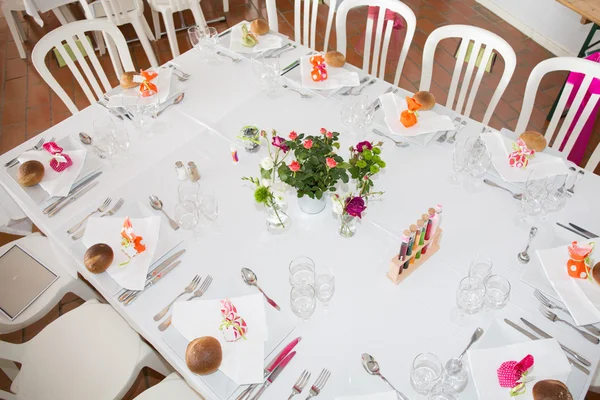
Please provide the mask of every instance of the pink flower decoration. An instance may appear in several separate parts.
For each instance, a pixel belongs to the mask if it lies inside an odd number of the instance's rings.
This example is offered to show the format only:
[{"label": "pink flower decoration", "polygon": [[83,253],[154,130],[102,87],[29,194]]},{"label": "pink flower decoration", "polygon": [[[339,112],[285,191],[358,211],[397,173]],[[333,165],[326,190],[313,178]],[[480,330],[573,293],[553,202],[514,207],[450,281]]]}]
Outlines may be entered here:
[{"label": "pink flower decoration", "polygon": [[301,165],[296,161],[292,161],[288,166],[289,167],[291,171],[296,172],[300,170]]},{"label": "pink flower decoration", "polygon": [[326,163],[329,168],[335,168],[337,165],[337,163],[333,158],[329,157],[327,158],[326,159]]},{"label": "pink flower decoration", "polygon": [[330,139],[333,138],[333,135],[331,131],[329,131],[326,133],[326,137]]},{"label": "pink flower decoration", "polygon": [[72,159],[66,154],[62,153],[63,149],[54,142],[48,142],[43,145],[43,147],[46,151],[53,155],[53,158],[50,163],[51,168],[57,172],[62,172],[73,164]]},{"label": "pink flower decoration", "polygon": [[296,132],[295,131],[291,131],[293,132],[290,132],[289,137],[290,140],[296,140],[297,136],[298,136]]},{"label": "pink flower decoration", "polygon": [[324,128],[320,128],[320,133],[322,134],[326,134],[327,132],[328,131]]},{"label": "pink flower decoration", "polygon": [[305,149],[309,149],[312,148],[313,144],[312,140],[310,139],[308,139],[304,141],[303,145]]},{"label": "pink flower decoration", "polygon": [[501,387],[512,388],[516,387],[519,383],[518,381],[522,378],[523,374],[527,372],[534,364],[534,359],[532,355],[527,355],[525,358],[518,362],[514,361],[508,361],[501,364],[497,371],[498,380]]}]

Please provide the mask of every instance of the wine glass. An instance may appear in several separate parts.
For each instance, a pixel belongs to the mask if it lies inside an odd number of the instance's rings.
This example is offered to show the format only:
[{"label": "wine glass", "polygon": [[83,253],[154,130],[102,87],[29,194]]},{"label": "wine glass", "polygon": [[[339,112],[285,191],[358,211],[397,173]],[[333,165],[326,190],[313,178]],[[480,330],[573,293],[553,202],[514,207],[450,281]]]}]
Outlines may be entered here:
[{"label": "wine glass", "polygon": [[565,187],[568,177],[567,173],[562,175],[557,175],[547,179],[546,190],[547,188],[548,195],[542,202],[542,217],[545,218],[548,213],[556,212],[563,208],[568,198],[568,193]]},{"label": "wine glass", "polygon": [[181,201],[175,206],[174,215],[175,219],[179,226],[185,230],[191,231],[193,234],[194,239],[200,234],[196,229],[198,225],[199,221],[199,216],[198,209],[195,203],[191,201]]},{"label": "wine glass", "polygon": [[335,291],[335,277],[332,269],[328,267],[320,267],[316,269],[315,278],[315,286],[317,298],[322,302],[325,309],[327,309],[329,302],[333,296]]},{"label": "wine glass", "polygon": [[428,400],[458,400],[458,394],[456,390],[452,386],[445,383],[439,383],[434,386],[429,394]]},{"label": "wine glass", "polygon": [[260,83],[261,88],[268,94],[274,94],[279,91],[280,67],[279,58],[263,58],[255,60],[253,66],[254,72]]},{"label": "wine glass", "polygon": [[524,216],[521,222],[527,223],[529,218],[537,216],[543,213],[543,205],[548,196],[547,179],[534,169],[530,172],[526,183],[521,202],[524,213]]},{"label": "wine glass", "polygon": [[202,216],[208,221],[210,225],[215,226],[218,215],[218,202],[217,198],[213,189],[206,189],[200,192],[200,202],[199,211]]},{"label": "wine glass", "polygon": [[472,148],[467,159],[467,168],[471,177],[469,181],[468,187],[472,189],[475,188],[477,181],[484,176],[490,164],[491,160],[491,154],[487,150],[483,144],[483,148],[478,145],[477,140]]},{"label": "wine glass", "polygon": [[93,146],[97,153],[101,158],[105,158],[112,162],[112,157],[118,152],[118,148],[112,134],[116,129],[114,122],[110,117],[102,117],[93,121],[93,127],[94,131],[93,138]]},{"label": "wine glass", "polygon": [[451,183],[457,185],[459,184],[459,176],[461,172],[465,169],[467,162],[467,156],[471,150],[472,138],[462,138],[457,140],[454,147],[453,156],[453,173],[450,178]]},{"label": "wine glass", "polygon": [[356,119],[353,107],[355,102],[354,97],[348,96],[344,101],[340,109],[340,113],[342,122],[345,126],[350,127],[354,124],[355,119]]},{"label": "wine glass", "polygon": [[202,44],[202,38],[204,35],[204,29],[197,25],[188,28],[188,36],[190,40],[192,47],[196,49],[197,51],[202,52],[203,47]]},{"label": "wine glass", "polygon": [[180,184],[178,188],[178,194],[180,202],[189,201],[193,202],[198,207],[200,207],[201,201],[200,187],[199,182],[187,181]]},{"label": "wine glass", "polygon": [[216,28],[208,26],[204,28],[203,35],[201,36],[202,44],[206,49],[208,54],[211,58],[215,57],[216,53],[216,47],[218,43],[218,33]]},{"label": "wine glass", "polygon": [[128,152],[130,145],[130,141],[128,132],[123,121],[119,120],[120,121],[113,121],[114,128],[111,132],[112,138],[115,142],[116,146],[119,150],[125,154],[124,159],[130,159]]},{"label": "wine glass", "polygon": [[316,296],[314,288],[309,285],[304,285],[299,287],[292,287],[290,294],[290,302],[293,313],[297,316],[303,319],[303,321],[308,322],[311,316],[314,312],[316,308]]}]

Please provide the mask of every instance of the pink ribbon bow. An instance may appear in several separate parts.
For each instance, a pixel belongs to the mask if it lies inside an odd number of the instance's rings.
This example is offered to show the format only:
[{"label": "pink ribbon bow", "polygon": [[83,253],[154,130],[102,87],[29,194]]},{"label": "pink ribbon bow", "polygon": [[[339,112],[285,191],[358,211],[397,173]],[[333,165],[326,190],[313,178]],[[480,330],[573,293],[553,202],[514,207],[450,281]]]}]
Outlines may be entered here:
[{"label": "pink ribbon bow", "polygon": [[57,172],[61,172],[72,165],[73,163],[71,159],[68,155],[62,153],[64,149],[60,147],[54,142],[48,142],[43,145],[44,149],[54,156],[50,163],[51,168]]},{"label": "pink ribbon bow", "polygon": [[514,151],[509,154],[509,163],[511,167],[522,168],[526,168],[529,162],[529,158],[535,156],[535,150],[529,149],[525,143],[522,139],[518,139],[516,143],[513,143],[513,147]]},{"label": "pink ribbon bow", "polygon": [[523,379],[527,374],[529,369],[534,365],[534,359],[532,355],[529,354],[519,362],[513,361],[508,361],[501,364],[497,371],[498,380],[501,387],[511,388],[510,395],[515,396],[525,392],[525,383]]},{"label": "pink ribbon bow", "polygon": [[223,319],[223,321],[219,329],[223,332],[226,341],[233,342],[245,337],[248,329],[246,322],[238,315],[237,310],[230,300],[226,299],[220,301],[221,307],[221,312]]}]

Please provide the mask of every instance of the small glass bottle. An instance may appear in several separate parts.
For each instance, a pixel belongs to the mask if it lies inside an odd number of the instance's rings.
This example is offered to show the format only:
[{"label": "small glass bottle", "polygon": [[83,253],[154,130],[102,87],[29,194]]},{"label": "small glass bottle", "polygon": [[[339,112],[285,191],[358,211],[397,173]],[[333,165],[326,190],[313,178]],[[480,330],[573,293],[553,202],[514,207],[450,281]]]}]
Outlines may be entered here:
[{"label": "small glass bottle", "polygon": [[200,174],[197,167],[193,161],[189,161],[191,162],[188,162],[188,174],[191,181],[195,182],[199,180],[200,180]]},{"label": "small glass bottle", "polygon": [[177,161],[175,164],[177,175],[178,179],[181,181],[187,180],[187,172],[182,162],[181,161]]}]

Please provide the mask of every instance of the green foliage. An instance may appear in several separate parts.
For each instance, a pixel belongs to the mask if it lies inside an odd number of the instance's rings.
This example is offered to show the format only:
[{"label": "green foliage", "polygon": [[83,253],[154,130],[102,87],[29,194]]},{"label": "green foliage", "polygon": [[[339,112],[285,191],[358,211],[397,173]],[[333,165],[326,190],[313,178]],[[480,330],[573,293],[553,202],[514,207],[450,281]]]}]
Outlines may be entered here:
[{"label": "green foliage", "polygon": [[[386,163],[380,158],[382,142],[377,143],[361,142],[356,148],[352,147],[350,149],[351,157],[349,161],[349,166],[348,171],[350,175],[356,182],[357,191],[359,196],[367,196],[372,193],[373,184],[372,177],[381,171],[380,170],[386,167]],[[361,144],[362,152],[358,151]]]}]

